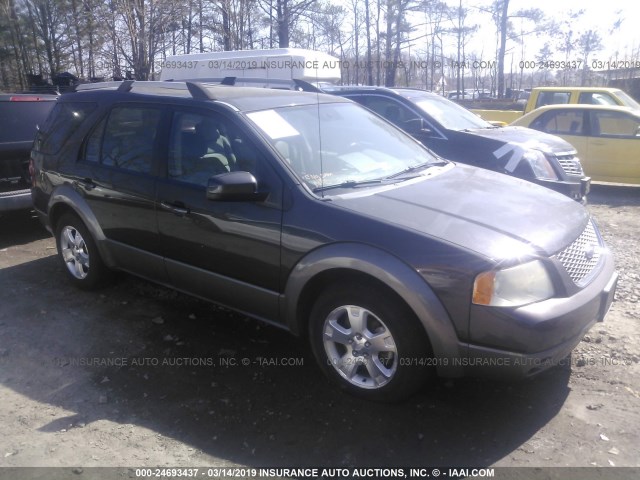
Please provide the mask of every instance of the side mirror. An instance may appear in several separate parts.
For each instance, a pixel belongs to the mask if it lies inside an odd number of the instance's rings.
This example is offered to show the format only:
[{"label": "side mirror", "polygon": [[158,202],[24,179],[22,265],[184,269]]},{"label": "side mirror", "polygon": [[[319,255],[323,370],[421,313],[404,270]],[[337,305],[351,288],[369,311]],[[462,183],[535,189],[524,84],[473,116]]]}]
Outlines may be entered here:
[{"label": "side mirror", "polygon": [[251,173],[244,171],[234,171],[213,176],[208,181],[206,194],[207,200],[218,201],[259,201],[263,200],[267,197],[267,193],[261,193],[257,191],[257,181]]}]

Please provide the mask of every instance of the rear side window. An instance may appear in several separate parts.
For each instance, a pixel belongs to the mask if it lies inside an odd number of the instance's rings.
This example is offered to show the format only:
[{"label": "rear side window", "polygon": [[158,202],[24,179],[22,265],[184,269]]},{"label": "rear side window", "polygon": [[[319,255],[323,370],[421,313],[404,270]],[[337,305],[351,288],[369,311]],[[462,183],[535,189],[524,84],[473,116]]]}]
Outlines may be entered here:
[{"label": "rear side window", "polygon": [[79,103],[65,102],[56,105],[47,120],[42,130],[38,136],[36,148],[46,154],[57,154],[67,140],[82,123],[98,106],[94,103]]},{"label": "rear side window", "polygon": [[157,134],[163,112],[157,108],[141,106],[125,106],[114,108],[106,119],[101,120],[88,138],[84,150],[84,161],[95,163],[141,173],[150,173],[152,165]]}]

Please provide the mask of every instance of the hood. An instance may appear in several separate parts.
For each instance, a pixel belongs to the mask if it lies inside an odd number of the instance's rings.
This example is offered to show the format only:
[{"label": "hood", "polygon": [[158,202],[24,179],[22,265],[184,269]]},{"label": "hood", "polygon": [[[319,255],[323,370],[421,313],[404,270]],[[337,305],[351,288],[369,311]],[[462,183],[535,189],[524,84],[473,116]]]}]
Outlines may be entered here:
[{"label": "hood", "polygon": [[589,217],[585,208],[567,197],[531,183],[483,169],[457,164],[450,164],[440,172],[417,181],[407,181],[390,188],[370,189],[332,198],[336,205],[399,227],[408,229],[455,244],[482,255],[496,262],[510,262],[538,255],[548,257],[560,251],[577,238],[585,227]]},{"label": "hood", "polygon": [[466,131],[463,133],[486,138],[501,142],[508,142],[520,145],[525,148],[537,149],[546,153],[562,153],[575,151],[575,148],[569,143],[560,137],[524,127],[506,126],[506,127],[482,129]]}]

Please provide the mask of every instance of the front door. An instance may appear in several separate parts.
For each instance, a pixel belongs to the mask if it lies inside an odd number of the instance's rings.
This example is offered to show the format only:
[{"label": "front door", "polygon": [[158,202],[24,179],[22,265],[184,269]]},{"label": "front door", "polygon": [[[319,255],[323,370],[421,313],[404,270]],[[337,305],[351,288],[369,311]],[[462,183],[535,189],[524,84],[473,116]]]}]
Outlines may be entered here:
[{"label": "front door", "polygon": [[596,180],[625,183],[640,183],[640,123],[637,118],[625,112],[605,110],[590,111],[591,119],[591,131],[588,148],[588,159],[585,166],[586,172]]},{"label": "front door", "polygon": [[[157,206],[158,224],[164,250],[167,271],[174,287],[242,311],[267,319],[276,318],[279,286],[283,183],[266,162],[266,152],[237,125],[222,114],[206,110],[177,109],[173,112],[169,142],[166,177],[158,183]],[[210,177],[222,173],[239,170],[251,172],[257,179],[260,190],[270,192],[266,200],[258,202],[244,201],[212,201],[206,199],[206,185]]]}]

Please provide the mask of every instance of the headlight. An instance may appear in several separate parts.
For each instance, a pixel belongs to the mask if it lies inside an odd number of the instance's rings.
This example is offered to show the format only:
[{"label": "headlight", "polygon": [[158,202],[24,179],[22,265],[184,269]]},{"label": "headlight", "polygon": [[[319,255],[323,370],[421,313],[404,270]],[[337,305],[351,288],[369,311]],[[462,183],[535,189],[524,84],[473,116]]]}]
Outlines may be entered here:
[{"label": "headlight", "polygon": [[484,272],[477,276],[474,283],[473,298],[473,303],[479,305],[516,307],[548,299],[554,295],[553,285],[545,267],[541,261],[537,260],[506,269]]},{"label": "headlight", "polygon": [[524,152],[523,159],[529,163],[537,179],[552,180],[557,180],[558,177],[553,167],[543,152],[537,150],[531,149]]}]

